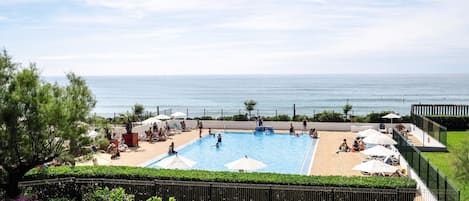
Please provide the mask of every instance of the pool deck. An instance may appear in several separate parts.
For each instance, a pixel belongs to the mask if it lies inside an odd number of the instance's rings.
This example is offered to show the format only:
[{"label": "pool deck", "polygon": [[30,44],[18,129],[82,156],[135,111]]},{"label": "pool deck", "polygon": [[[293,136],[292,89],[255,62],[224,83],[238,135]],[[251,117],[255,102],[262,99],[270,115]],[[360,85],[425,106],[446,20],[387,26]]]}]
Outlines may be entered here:
[{"label": "pool deck", "polygon": [[[337,148],[345,137],[350,146],[352,144],[356,134],[349,132],[341,132],[319,131],[320,136],[312,168],[311,169],[311,175],[341,175],[345,176],[360,175],[362,174],[358,171],[352,170],[352,167],[360,163],[366,156],[357,152],[350,152],[346,153],[342,152],[336,154]],[[139,148],[130,148],[130,150],[125,152],[121,152],[121,157],[116,160],[110,160],[110,155],[102,153],[96,155],[98,165],[129,166],[141,166],[163,154],[167,153],[170,143],[174,141],[177,150],[179,147],[199,138],[199,130],[193,130],[190,132],[183,132],[182,134],[178,134],[163,142],[150,143],[145,141],[139,141]],[[88,161],[83,163],[78,163],[78,165],[93,165],[92,161]],[[226,130],[230,131],[253,132],[250,130]],[[204,136],[208,135],[208,129],[204,129],[202,135]],[[275,131],[279,133],[288,133],[288,131]],[[213,129],[212,131],[216,133],[219,130]]]},{"label": "pool deck", "polygon": [[324,175],[361,176],[360,171],[352,170],[353,166],[360,164],[367,157],[359,152],[341,152],[337,153],[338,147],[342,143],[343,139],[346,139],[349,146],[353,145],[354,138],[356,137],[356,133],[348,132],[339,132],[323,131],[319,131],[319,141],[316,152],[312,168],[311,169],[311,175]]}]

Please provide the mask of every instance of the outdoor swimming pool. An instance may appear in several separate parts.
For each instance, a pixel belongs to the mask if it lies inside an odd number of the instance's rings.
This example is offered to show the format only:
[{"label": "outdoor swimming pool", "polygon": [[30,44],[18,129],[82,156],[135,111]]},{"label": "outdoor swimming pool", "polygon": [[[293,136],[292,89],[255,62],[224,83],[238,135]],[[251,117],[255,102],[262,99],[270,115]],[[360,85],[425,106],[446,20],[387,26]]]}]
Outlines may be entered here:
[{"label": "outdoor swimming pool", "polygon": [[[268,167],[256,171],[258,172],[269,172],[295,174],[308,174],[317,141],[317,139],[313,139],[308,135],[302,135],[298,136],[286,134],[258,134],[238,132],[226,132],[222,134],[222,142],[219,148],[214,147],[218,139],[213,136],[208,136],[201,138],[177,151],[179,155],[187,158],[196,162],[195,166],[191,169],[197,169],[219,171],[230,171],[225,164],[239,159],[247,155],[248,157],[265,163]],[[160,168],[154,164],[166,157],[161,157],[147,164],[146,167]]]}]

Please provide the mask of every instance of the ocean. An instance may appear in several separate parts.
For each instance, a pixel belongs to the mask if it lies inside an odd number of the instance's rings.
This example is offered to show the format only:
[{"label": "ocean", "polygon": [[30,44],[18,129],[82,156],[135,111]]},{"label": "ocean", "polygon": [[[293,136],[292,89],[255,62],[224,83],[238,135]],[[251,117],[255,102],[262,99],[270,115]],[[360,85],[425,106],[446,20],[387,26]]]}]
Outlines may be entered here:
[{"label": "ocean", "polygon": [[[371,112],[386,111],[393,111],[403,115],[410,113],[411,104],[469,104],[469,74],[446,74],[442,75],[430,74],[419,75],[415,74],[366,74],[338,75],[324,74],[322,75],[210,75],[164,76],[88,76],[84,77],[97,99],[97,104],[93,112],[99,115],[109,117],[128,111],[137,103],[144,105],[146,111],[156,113],[158,108],[160,113],[169,114],[177,111],[187,113],[189,117],[196,117],[206,115],[217,117],[245,113],[244,101],[250,99],[257,101],[253,115],[260,115],[293,114],[293,107],[295,103],[297,114],[313,115],[324,110],[333,110],[342,113],[342,108],[347,102],[353,106],[352,115],[363,115]],[[66,77],[43,77],[50,82],[66,83]]]}]

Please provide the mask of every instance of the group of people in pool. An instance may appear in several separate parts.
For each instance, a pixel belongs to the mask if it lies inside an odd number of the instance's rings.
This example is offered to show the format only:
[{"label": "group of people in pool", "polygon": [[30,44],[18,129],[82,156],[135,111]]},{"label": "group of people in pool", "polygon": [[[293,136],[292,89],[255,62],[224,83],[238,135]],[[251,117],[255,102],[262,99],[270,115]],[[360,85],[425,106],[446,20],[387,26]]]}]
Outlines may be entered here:
[{"label": "group of people in pool", "polygon": [[[209,128],[208,132],[210,136],[217,137],[217,141],[215,145],[213,145],[217,148],[219,148],[222,142],[222,138],[221,133],[217,133],[219,134],[217,136],[214,132],[213,134],[211,128]],[[175,152],[175,147],[174,142],[171,142],[171,143],[169,147],[168,154],[176,154],[177,152],[176,150]]]},{"label": "group of people in pool", "polygon": [[[310,128],[309,131],[309,133],[310,137],[315,138],[315,139],[319,137],[318,131],[314,128]],[[293,123],[290,123],[289,135],[290,134],[299,136],[299,133],[295,133],[295,129],[294,128]],[[305,118],[303,121],[303,131],[306,131],[307,129],[307,122]]]},{"label": "group of people in pool", "polygon": [[[215,145],[216,148],[219,148],[221,144],[222,140],[221,132],[220,134],[219,132],[217,136],[217,141]],[[215,137],[216,135],[214,132],[213,134],[210,127],[208,133],[210,134],[208,135]]]}]

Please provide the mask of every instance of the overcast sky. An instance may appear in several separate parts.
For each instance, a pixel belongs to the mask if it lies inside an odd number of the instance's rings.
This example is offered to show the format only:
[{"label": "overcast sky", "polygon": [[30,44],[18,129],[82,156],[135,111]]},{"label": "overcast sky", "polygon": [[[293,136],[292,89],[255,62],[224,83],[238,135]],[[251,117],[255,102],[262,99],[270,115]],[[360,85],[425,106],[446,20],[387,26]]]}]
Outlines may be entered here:
[{"label": "overcast sky", "polygon": [[16,60],[25,63],[35,61],[45,75],[62,75],[66,72],[72,71],[82,75],[157,75],[180,74],[258,74],[387,73],[469,73],[469,0],[271,0],[0,0],[0,47],[5,47]]}]

